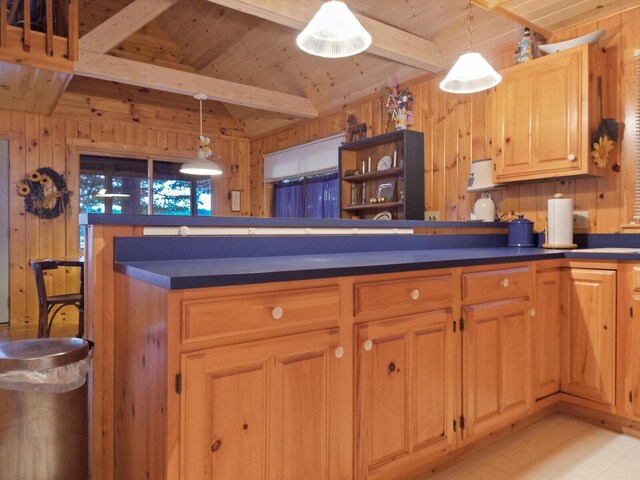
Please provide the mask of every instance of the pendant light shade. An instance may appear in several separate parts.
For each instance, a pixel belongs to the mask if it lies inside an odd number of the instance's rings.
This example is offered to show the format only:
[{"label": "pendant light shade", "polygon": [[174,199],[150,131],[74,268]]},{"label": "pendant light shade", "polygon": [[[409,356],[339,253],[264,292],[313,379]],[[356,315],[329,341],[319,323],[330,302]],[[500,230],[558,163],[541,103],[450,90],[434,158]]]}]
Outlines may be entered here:
[{"label": "pendant light shade", "polygon": [[372,40],[370,35],[362,26],[344,2],[333,0],[323,4],[313,18],[297,38],[297,45],[304,51],[313,55],[329,58],[338,58],[351,56],[366,50],[370,45]]},{"label": "pendant light shade", "polygon": [[472,20],[471,11],[471,1],[468,0],[468,44],[466,53],[462,54],[440,84],[442,90],[450,93],[465,94],[473,93],[489,89],[501,82],[502,78],[479,53],[471,51],[472,39],[471,24]]},{"label": "pendant light shade", "polygon": [[474,93],[492,88],[500,82],[502,78],[480,54],[476,52],[469,52],[460,56],[445,78],[440,84],[440,88],[446,92],[464,94]]},{"label": "pendant light shade", "polygon": [[212,176],[222,174],[222,170],[217,163],[209,159],[213,153],[209,145],[211,142],[208,137],[203,136],[202,102],[208,98],[206,94],[197,94],[193,97],[199,100],[200,112],[200,125],[199,146],[198,151],[194,160],[183,164],[180,169],[180,173],[192,175]]}]

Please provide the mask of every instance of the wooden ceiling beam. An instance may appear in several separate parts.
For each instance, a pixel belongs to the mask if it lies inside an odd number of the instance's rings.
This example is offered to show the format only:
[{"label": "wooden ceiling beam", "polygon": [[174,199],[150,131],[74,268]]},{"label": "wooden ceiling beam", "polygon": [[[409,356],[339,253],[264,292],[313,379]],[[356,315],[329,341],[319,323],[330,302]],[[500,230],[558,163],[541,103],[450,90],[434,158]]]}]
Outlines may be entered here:
[{"label": "wooden ceiling beam", "polygon": [[150,64],[119,58],[114,56],[80,50],[80,58],[75,63],[75,74],[88,77],[192,96],[197,93],[204,93],[212,100],[306,118],[316,118],[318,114],[309,99],[292,95],[205,76]]},{"label": "wooden ceiling beam", "polygon": [[471,0],[471,3],[487,11],[492,10],[509,19],[528,27],[531,31],[540,33],[546,37],[552,36],[552,32],[520,16],[515,14],[506,7],[502,6],[511,0]]},{"label": "wooden ceiling beam", "polygon": [[79,43],[81,50],[101,53],[106,53],[118,45],[160,15],[169,8],[175,4],[179,0],[134,0],[133,2],[83,36]]},{"label": "wooden ceiling beam", "polygon": [[[367,52],[398,63],[434,72],[443,71],[448,67],[436,43],[375,20],[356,14],[357,18],[363,26],[372,36],[372,43]],[[318,10],[322,2],[314,0],[303,2],[294,2],[283,0],[208,0],[214,3],[282,25],[301,31],[308,23]]]}]

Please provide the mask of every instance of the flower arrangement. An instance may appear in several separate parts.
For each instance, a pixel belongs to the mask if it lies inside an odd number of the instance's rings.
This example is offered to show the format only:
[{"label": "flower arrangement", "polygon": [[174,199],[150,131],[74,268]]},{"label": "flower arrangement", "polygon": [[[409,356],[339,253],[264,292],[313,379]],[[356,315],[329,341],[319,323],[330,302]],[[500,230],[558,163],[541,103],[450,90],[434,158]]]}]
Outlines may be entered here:
[{"label": "flower arrangement", "polygon": [[64,177],[52,169],[47,167],[43,167],[33,171],[25,176],[25,179],[17,185],[18,192],[24,199],[26,211],[44,219],[50,219],[55,218],[62,214],[69,205],[70,201],[70,194]]},{"label": "flower arrangement", "polygon": [[391,120],[395,122],[396,129],[405,129],[409,125],[414,125],[414,117],[412,109],[413,97],[412,93],[409,88],[405,88],[400,92],[395,75],[392,76],[392,86],[387,97],[386,108]]}]

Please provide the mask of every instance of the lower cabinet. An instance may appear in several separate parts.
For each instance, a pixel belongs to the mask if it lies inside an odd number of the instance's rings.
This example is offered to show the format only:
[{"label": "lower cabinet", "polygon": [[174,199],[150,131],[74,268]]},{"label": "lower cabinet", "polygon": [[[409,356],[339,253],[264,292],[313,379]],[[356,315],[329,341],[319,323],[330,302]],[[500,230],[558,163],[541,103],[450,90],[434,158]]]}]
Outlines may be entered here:
[{"label": "lower cabinet", "polygon": [[356,378],[355,441],[356,479],[413,478],[405,475],[456,446],[456,435],[453,424],[456,413],[457,376],[456,359],[459,355],[459,348],[454,340],[452,311],[448,309],[432,312],[356,325],[355,372]]},{"label": "lower cabinet", "polygon": [[621,352],[620,359],[622,363],[621,381],[624,382],[623,392],[624,412],[625,416],[636,421],[640,421],[640,298],[640,265],[626,264],[619,269],[621,289],[620,287],[618,299],[619,305],[619,323],[618,335]]},{"label": "lower cabinet", "polygon": [[606,404],[615,405],[616,363],[616,271],[574,268],[563,271],[562,283],[561,322],[562,329],[561,384],[562,391],[576,396]]},{"label": "lower cabinet", "polygon": [[560,268],[556,268],[537,272],[536,281],[535,308],[531,323],[532,367],[533,396],[535,400],[554,394],[560,390],[560,324],[561,272]]},{"label": "lower cabinet", "polygon": [[184,402],[182,407],[183,479],[264,479],[277,480],[316,479],[320,480],[347,478],[349,472],[340,471],[340,452],[350,448],[351,439],[342,439],[339,415],[344,406],[340,376],[341,364],[349,362],[339,344],[338,329],[329,330],[204,350],[182,356],[183,388]]},{"label": "lower cabinet", "polygon": [[530,386],[530,315],[533,313],[529,299],[501,301],[487,304],[471,305],[463,308],[464,330],[462,337],[463,381],[463,409],[464,423],[463,436],[465,440],[478,436],[484,436],[505,426],[529,412],[531,403]]}]

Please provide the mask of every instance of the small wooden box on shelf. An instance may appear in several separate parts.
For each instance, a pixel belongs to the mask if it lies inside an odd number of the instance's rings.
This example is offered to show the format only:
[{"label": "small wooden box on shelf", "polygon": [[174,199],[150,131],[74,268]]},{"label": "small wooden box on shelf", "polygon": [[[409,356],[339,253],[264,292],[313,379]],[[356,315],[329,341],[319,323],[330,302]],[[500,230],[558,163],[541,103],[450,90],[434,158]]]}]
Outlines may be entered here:
[{"label": "small wooden box on shelf", "polygon": [[401,219],[420,220],[424,219],[424,140],[423,133],[409,130],[400,130],[394,132],[346,144],[339,148],[339,167],[341,183],[340,200],[342,218],[356,218],[371,219],[385,212],[390,213],[382,216],[396,220]]}]

